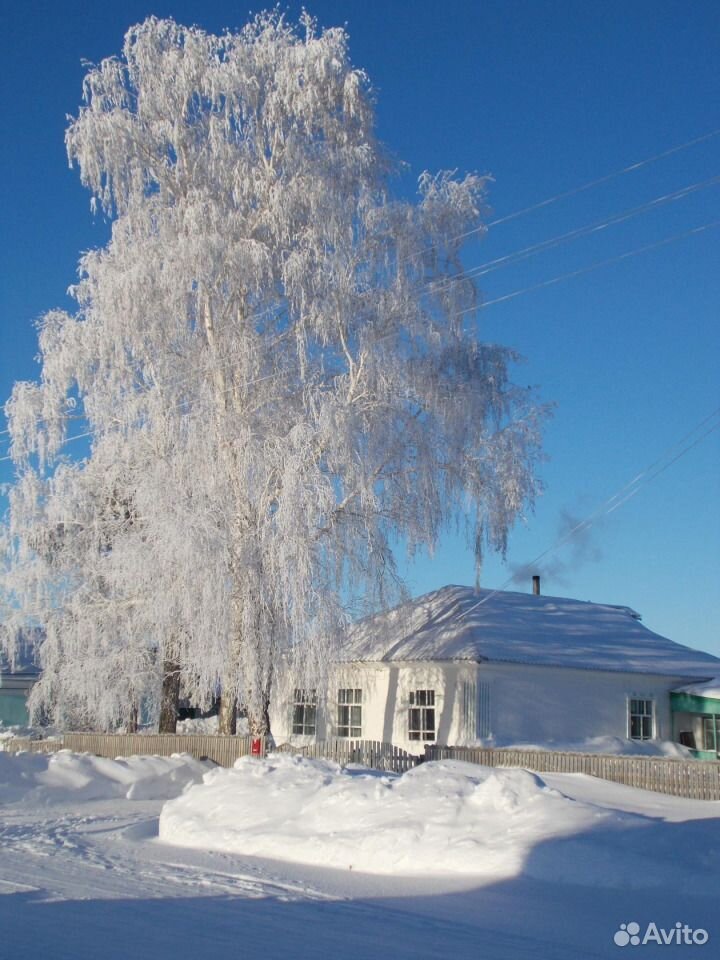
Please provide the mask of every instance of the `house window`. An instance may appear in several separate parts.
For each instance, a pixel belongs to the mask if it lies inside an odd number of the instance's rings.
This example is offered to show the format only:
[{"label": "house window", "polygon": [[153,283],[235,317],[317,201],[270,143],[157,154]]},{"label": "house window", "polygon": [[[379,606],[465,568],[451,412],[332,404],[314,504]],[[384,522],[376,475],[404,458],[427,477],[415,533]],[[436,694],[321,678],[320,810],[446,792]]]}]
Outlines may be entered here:
[{"label": "house window", "polygon": [[338,692],[337,723],[337,736],[341,738],[360,738],[362,734],[362,690],[357,688],[340,688]]},{"label": "house window", "polygon": [[629,733],[631,739],[640,740],[647,740],[652,739],[653,735],[654,719],[654,701],[651,699],[636,699],[634,698],[629,701]]},{"label": "house window", "polygon": [[292,730],[293,734],[312,736],[316,734],[317,697],[316,690],[295,689],[294,696]]},{"label": "house window", "polygon": [[410,693],[408,736],[409,740],[435,741],[435,690],[415,690]]},{"label": "house window", "polygon": [[703,749],[709,752],[713,752],[720,757],[720,716],[705,716],[702,718],[703,736]]}]

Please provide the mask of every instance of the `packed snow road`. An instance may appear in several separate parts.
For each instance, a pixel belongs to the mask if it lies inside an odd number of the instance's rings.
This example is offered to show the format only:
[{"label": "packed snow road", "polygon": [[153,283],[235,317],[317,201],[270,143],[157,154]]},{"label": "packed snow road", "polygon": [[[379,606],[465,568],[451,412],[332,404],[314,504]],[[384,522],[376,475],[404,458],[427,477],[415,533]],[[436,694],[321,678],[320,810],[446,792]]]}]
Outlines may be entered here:
[{"label": "packed snow road", "polygon": [[[186,758],[155,761],[151,772],[144,760],[104,761],[64,754],[61,760],[0,754],[0,957],[15,960],[168,960],[223,951],[222,956],[267,960],[351,955],[356,958],[551,960],[618,956],[613,935],[630,922],[670,929],[678,922],[709,931],[706,946],[646,944],[666,956],[717,956],[720,926],[715,922],[720,848],[720,805],[678,800],[569,775],[544,780],[520,782],[520,802],[512,813],[519,781],[476,777],[479,790],[464,790],[468,803],[485,797],[477,818],[496,816],[492,826],[496,861],[505,839],[517,869],[489,875],[437,873],[418,847],[419,876],[374,874],[309,864],[257,856],[170,845],[157,839],[161,809],[175,809],[174,828],[189,796],[195,824],[205,794],[207,821],[212,822],[213,784],[223,783],[222,829],[227,830],[229,789],[237,780],[240,793],[249,789],[238,775],[213,773],[209,783],[181,792],[202,776],[202,766]],[[305,800],[315,771],[329,800],[320,857],[326,856],[332,830],[332,799],[338,789],[348,814],[360,815],[347,804],[351,783],[324,767],[300,765]],[[573,829],[556,824],[540,837],[535,814],[532,842],[517,861],[519,832],[526,836],[527,804],[541,812],[575,806]],[[456,768],[437,771],[437,785],[446,802],[464,773]],[[284,761],[276,767],[284,783],[280,801],[287,811],[294,767]],[[462,797],[455,796],[455,817],[447,835],[466,827]],[[412,778],[400,790],[406,820],[413,817]],[[415,791],[425,804],[432,769]],[[303,833],[289,816],[277,829]],[[273,791],[268,788],[268,814],[272,813]],[[586,813],[597,813],[595,826],[587,822]],[[365,772],[353,772],[363,788]]]},{"label": "packed snow road", "polygon": [[[6,818],[0,838],[0,915],[2,934],[1,956],[37,960],[86,960],[130,958],[161,960],[222,950],[225,956],[274,958],[343,955],[349,948],[356,957],[441,958],[449,951],[462,957],[478,956],[478,926],[461,915],[428,908],[439,889],[431,882],[373,883],[362,877],[348,878],[328,870],[286,869],[279,863],[222,854],[178,849],[150,842],[157,833],[159,803],[143,802],[119,814],[117,801],[96,804],[92,817],[55,809],[53,817],[17,813]],[[536,957],[536,942],[499,931],[481,933],[485,948],[495,947],[494,956]],[[553,948],[548,957],[569,958],[573,953]]]}]

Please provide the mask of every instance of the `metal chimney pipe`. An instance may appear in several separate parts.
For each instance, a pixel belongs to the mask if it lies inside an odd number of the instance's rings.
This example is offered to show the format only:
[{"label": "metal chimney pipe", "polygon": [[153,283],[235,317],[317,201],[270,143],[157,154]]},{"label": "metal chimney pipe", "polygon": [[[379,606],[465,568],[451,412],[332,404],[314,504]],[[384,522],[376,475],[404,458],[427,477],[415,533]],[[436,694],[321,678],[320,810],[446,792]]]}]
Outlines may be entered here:
[{"label": "metal chimney pipe", "polygon": [[540,595],[540,575],[533,575],[532,580],[533,589],[533,593],[536,597]]}]

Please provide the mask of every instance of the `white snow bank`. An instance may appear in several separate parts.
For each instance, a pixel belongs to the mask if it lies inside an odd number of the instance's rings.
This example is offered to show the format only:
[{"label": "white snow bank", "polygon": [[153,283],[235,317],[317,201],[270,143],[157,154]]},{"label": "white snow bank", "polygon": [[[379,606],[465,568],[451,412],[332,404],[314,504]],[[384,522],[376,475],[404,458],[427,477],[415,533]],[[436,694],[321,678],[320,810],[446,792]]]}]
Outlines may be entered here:
[{"label": "white snow bank", "polygon": [[0,804],[21,802],[26,803],[47,804],[119,798],[134,800],[162,800],[177,797],[189,784],[200,783],[210,766],[187,755],[174,755],[170,757],[137,756],[124,759],[107,759],[65,750],[53,754],[25,753],[12,754],[0,752]]},{"label": "white snow bank", "polygon": [[[177,733],[189,735],[209,735],[218,733],[218,716],[214,715],[203,718],[195,718],[182,720],[177,722]],[[249,728],[247,718],[242,717],[238,717],[237,722],[237,736],[249,736]]]},{"label": "white snow bank", "polygon": [[640,741],[611,736],[599,736],[579,740],[553,741],[535,743],[510,741],[504,742],[498,739],[473,741],[465,744],[470,747],[478,747],[541,752],[547,751],[617,755],[662,756],[680,759],[692,759],[693,755],[690,749],[672,741]]},{"label": "white snow bank", "polygon": [[455,761],[428,762],[401,776],[383,775],[361,768],[341,768],[334,763],[276,754],[263,761],[244,757],[231,770],[215,769],[204,776],[204,783],[163,805],[158,836],[167,843],[382,874],[471,874],[495,879],[519,874],[528,850],[543,839],[567,836],[616,815],[588,804],[576,802],[547,787],[541,777],[523,770],[493,769]]},{"label": "white snow bank", "polygon": [[17,738],[40,739],[56,739],[62,735],[60,731],[53,727],[45,727],[41,728],[33,726],[15,725],[5,725],[0,720],[0,751],[4,750],[4,746],[5,742]]},{"label": "white snow bank", "polygon": [[176,733],[186,735],[213,735],[218,733],[218,716],[212,716],[205,718],[191,718],[178,721],[176,727]]},{"label": "white snow bank", "polygon": [[0,722],[0,750],[4,750],[4,742],[10,740],[21,737],[32,737],[35,732],[32,727],[17,725],[6,726]]}]

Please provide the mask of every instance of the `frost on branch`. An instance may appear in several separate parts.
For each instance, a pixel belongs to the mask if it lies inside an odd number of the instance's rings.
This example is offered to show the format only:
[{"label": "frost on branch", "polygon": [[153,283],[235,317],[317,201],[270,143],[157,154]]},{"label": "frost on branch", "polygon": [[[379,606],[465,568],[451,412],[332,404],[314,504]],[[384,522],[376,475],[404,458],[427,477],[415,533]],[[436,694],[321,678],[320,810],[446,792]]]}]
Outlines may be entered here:
[{"label": "frost on branch", "polygon": [[[318,686],[349,597],[362,591],[370,604],[384,603],[400,590],[391,546],[400,537],[413,549],[434,546],[448,523],[463,525],[479,559],[484,545],[503,550],[509,528],[533,500],[542,408],[509,380],[512,352],[480,341],[473,318],[478,293],[460,263],[461,236],[479,224],[487,178],[423,174],[415,206],[389,197],[387,157],[374,137],[371,93],[366,76],[352,67],[343,30],[319,31],[307,17],[301,35],[277,13],[262,14],[240,33],[218,36],[152,18],[128,31],[122,55],[90,70],[84,86],[84,105],[66,133],[69,158],[113,222],[109,244],[81,258],[76,315],[49,313],[40,330],[40,383],[18,385],[8,407],[18,474],[10,517],[13,591],[20,609],[45,627],[44,676],[34,695],[36,706],[69,723],[111,725],[158,714],[170,675],[180,675],[184,694],[206,706],[220,690],[224,728],[230,729],[236,704],[246,708],[255,733],[267,728],[267,707],[279,672],[293,670],[300,685]],[[92,439],[89,455],[78,463],[63,458],[67,401]]]}]

